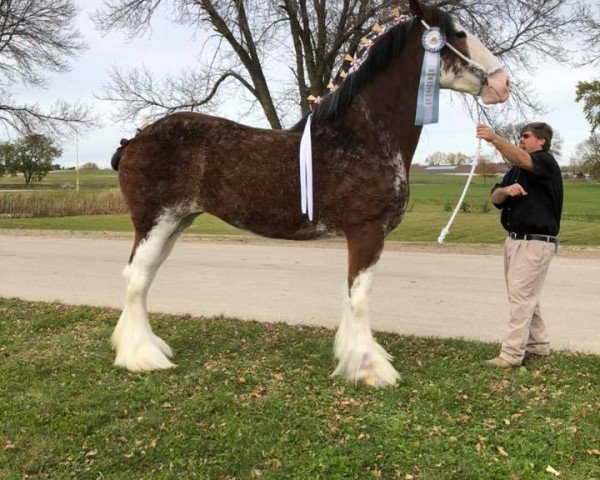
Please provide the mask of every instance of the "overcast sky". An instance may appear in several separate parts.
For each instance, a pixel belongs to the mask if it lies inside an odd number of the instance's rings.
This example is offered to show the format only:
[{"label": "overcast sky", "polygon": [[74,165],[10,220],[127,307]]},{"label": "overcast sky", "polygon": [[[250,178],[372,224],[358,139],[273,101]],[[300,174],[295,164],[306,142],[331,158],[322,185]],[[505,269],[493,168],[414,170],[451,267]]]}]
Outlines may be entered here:
[{"label": "overcast sky", "polygon": [[[112,107],[109,103],[94,99],[94,94],[100,93],[107,80],[110,67],[115,66],[125,69],[129,67],[146,65],[159,75],[176,72],[184,67],[193,66],[201,42],[193,39],[192,33],[183,31],[165,19],[154,23],[152,33],[130,41],[122,32],[103,36],[97,32],[88,15],[102,4],[102,0],[78,0],[81,8],[78,26],[90,48],[73,62],[71,71],[65,74],[50,76],[46,90],[30,90],[17,92],[17,97],[49,105],[59,98],[70,101],[82,101],[91,104],[104,115],[102,128],[95,129],[78,140],[79,163],[94,162],[102,168],[107,167],[120,138],[134,136],[136,125],[131,123],[115,125],[109,114]],[[537,90],[541,102],[547,106],[549,113],[533,120],[545,121],[554,127],[564,139],[562,164],[567,164],[577,145],[589,136],[590,130],[582,111],[582,105],[575,102],[575,87],[578,81],[598,78],[597,70],[590,67],[576,69],[569,66],[538,65],[535,76],[525,77]],[[472,156],[478,145],[474,135],[474,124],[459,104],[452,105],[447,92],[442,91],[439,124],[425,126],[414,161],[423,163],[427,155],[437,151],[462,152]],[[76,145],[72,142],[63,144],[63,154],[59,161],[64,166],[74,166],[76,162]],[[222,114],[233,120],[238,120],[242,112],[230,107]],[[252,119],[245,118],[242,122],[255,126],[268,127],[267,122],[258,118]],[[485,147],[483,152],[490,151],[489,147]]]}]

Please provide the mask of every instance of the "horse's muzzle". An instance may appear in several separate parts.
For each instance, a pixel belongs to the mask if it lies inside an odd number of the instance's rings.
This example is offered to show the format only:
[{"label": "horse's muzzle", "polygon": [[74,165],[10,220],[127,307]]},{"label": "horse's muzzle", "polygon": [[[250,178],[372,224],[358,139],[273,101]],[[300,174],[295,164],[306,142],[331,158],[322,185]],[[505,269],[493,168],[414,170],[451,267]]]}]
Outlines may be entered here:
[{"label": "horse's muzzle", "polygon": [[483,86],[481,93],[481,97],[484,104],[493,104],[506,102],[510,95],[510,81],[507,72],[503,70],[500,70],[487,77],[487,84]]}]

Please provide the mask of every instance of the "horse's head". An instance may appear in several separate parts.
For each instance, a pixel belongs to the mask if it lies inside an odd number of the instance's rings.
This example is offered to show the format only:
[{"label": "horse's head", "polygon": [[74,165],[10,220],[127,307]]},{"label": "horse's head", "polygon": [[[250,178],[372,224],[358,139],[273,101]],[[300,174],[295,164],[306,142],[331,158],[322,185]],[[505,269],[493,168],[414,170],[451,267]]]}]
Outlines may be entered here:
[{"label": "horse's head", "polygon": [[423,25],[424,30],[426,26],[437,26],[445,36],[447,44],[441,51],[442,65],[441,71],[440,86],[444,88],[480,96],[485,104],[502,103],[508,99],[510,91],[510,85],[509,76],[503,68],[501,62],[483,45],[481,41],[448,16],[436,9],[430,9],[421,4],[418,0],[409,0],[411,11]]}]

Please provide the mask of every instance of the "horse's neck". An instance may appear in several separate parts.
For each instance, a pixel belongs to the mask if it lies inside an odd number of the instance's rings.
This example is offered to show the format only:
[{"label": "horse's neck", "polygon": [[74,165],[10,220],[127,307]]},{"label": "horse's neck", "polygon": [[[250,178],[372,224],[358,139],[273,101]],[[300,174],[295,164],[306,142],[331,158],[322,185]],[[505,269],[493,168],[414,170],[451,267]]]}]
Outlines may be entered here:
[{"label": "horse's neck", "polygon": [[419,61],[414,60],[415,56],[406,51],[400,54],[385,71],[372,81],[356,99],[349,115],[355,119],[353,121],[362,138],[370,138],[376,141],[378,148],[391,157],[401,155],[407,172],[419,140],[421,128],[414,125],[416,111],[419,80],[421,66]]}]

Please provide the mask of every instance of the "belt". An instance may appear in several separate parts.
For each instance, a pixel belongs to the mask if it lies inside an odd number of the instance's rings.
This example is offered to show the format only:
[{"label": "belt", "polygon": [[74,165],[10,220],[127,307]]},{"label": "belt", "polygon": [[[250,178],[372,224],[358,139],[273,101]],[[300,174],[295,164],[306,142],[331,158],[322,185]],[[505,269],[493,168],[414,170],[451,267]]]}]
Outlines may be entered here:
[{"label": "belt", "polygon": [[559,241],[557,237],[553,236],[538,234],[519,234],[514,232],[510,232],[509,235],[510,238],[518,240],[536,240],[551,243],[558,245]]}]

